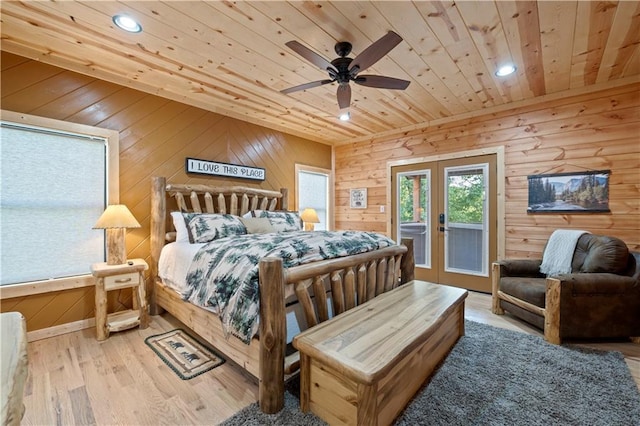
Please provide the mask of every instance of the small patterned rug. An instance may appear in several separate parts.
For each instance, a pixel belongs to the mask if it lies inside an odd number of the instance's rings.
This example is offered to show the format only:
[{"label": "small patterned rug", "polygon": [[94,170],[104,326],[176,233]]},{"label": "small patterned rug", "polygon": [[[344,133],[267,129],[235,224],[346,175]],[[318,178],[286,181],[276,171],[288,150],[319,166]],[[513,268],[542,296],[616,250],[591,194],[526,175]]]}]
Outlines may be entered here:
[{"label": "small patterned rug", "polygon": [[145,343],[183,380],[188,380],[212,369],[226,362],[222,357],[210,349],[201,344],[191,336],[181,329],[177,329],[164,333],[147,337]]}]

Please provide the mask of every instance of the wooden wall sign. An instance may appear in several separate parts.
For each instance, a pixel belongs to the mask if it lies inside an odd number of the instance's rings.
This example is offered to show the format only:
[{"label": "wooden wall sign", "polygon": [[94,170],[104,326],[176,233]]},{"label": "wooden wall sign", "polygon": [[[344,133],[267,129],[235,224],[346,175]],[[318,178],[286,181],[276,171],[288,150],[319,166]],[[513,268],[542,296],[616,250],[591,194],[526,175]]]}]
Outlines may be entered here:
[{"label": "wooden wall sign", "polygon": [[192,173],[210,175],[233,177],[247,179],[258,180],[265,181],[265,169],[263,168],[251,167],[211,161],[192,158],[187,157],[185,163],[185,169],[187,173]]}]

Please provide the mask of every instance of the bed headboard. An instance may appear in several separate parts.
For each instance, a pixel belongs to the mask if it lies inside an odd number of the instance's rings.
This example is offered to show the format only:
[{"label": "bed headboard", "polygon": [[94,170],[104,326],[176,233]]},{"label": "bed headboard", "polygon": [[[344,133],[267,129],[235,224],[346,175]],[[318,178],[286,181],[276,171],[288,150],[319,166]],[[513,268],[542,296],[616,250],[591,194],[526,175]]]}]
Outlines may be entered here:
[{"label": "bed headboard", "polygon": [[168,184],[165,177],[153,177],[151,189],[151,219],[150,234],[151,278],[154,283],[157,276],[157,268],[160,252],[167,241],[171,240],[172,234],[167,226],[170,222],[167,205],[169,198],[174,197],[176,204],[176,209],[187,212],[226,213],[240,216],[249,211],[258,209],[265,210],[288,209],[288,191],[285,187],[279,191],[265,190],[257,188],[238,186],[222,186],[193,184]]}]

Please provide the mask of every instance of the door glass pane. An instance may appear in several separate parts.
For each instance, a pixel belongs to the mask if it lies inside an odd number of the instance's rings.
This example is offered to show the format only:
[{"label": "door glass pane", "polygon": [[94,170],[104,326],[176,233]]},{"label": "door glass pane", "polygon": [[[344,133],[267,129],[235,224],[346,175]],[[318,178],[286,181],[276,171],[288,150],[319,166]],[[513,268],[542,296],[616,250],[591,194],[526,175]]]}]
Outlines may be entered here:
[{"label": "door glass pane", "polygon": [[488,250],[488,221],[487,184],[488,168],[486,164],[445,168],[445,216],[446,220],[445,229],[445,271],[487,276],[488,272],[487,254]]},{"label": "door glass pane", "polygon": [[398,224],[397,235],[401,238],[413,238],[415,262],[417,266],[431,268],[430,228],[429,221],[431,211],[430,170],[401,173],[397,175],[398,212],[397,210]]}]

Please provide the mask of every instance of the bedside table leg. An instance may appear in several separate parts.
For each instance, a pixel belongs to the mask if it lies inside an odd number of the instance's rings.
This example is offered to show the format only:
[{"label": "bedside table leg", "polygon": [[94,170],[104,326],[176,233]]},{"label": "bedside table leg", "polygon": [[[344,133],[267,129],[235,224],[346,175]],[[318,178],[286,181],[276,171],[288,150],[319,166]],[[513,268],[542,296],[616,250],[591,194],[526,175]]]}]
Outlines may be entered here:
[{"label": "bedside table leg", "polygon": [[137,287],[138,303],[138,307],[140,314],[140,329],[144,329],[148,327],[149,323],[149,316],[148,307],[146,299],[145,285],[144,274],[140,272],[139,284]]},{"label": "bedside table leg", "polygon": [[97,340],[101,341],[108,339],[109,333],[106,327],[107,311],[107,298],[104,283],[104,279],[101,278],[97,280],[95,291],[95,308],[96,332]]}]

